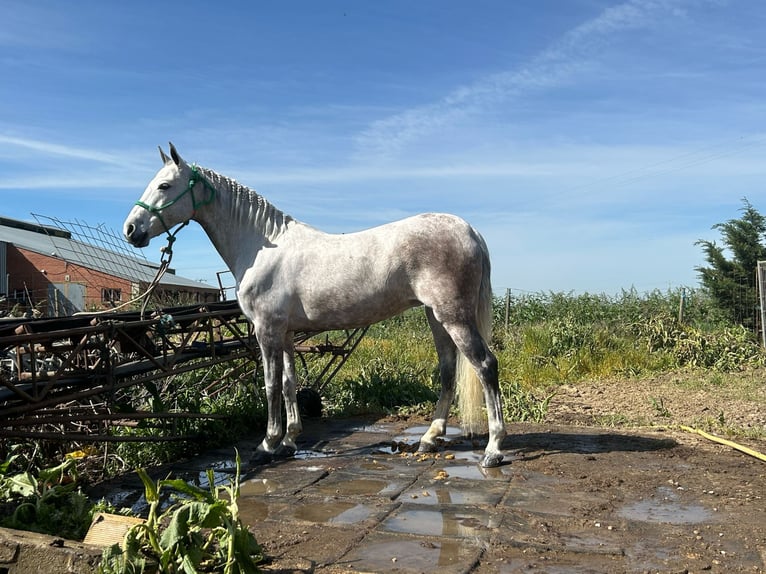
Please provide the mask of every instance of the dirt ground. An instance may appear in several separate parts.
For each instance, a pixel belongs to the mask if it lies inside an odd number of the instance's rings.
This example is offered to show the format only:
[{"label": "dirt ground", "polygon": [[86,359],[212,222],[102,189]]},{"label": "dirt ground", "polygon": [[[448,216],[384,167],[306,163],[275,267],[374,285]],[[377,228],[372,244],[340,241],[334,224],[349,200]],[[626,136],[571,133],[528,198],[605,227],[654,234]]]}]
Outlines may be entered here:
[{"label": "dirt ground", "polygon": [[591,381],[557,387],[546,418],[546,422],[621,427],[629,426],[652,427],[686,425],[696,427],[713,426],[736,429],[737,434],[766,436],[766,370],[761,369],[723,376],[712,378],[712,382],[704,380],[711,376],[703,372],[673,373],[642,379]]},{"label": "dirt ground", "polygon": [[[266,464],[247,462],[239,505],[241,519],[252,528],[267,557],[263,571],[276,574],[363,572],[509,574],[533,572],[615,573],[766,572],[766,462],[678,428],[714,420],[743,431],[736,441],[766,453],[764,391],[758,373],[749,373],[745,392],[728,382],[708,388],[670,377],[641,381],[611,381],[563,386],[552,400],[546,420],[541,424],[510,423],[504,445],[508,461],[497,469],[479,469],[482,441],[463,439],[453,426],[437,456],[418,456],[400,447],[416,443],[427,421],[418,418],[348,419],[308,419],[300,439],[298,457]],[[214,468],[222,481],[231,475],[231,447],[157,470],[158,476],[171,473],[191,481],[204,480],[205,468]],[[142,490],[135,476],[123,484],[104,485],[124,503]],[[244,461],[250,460],[261,437],[252,437],[236,445]]]},{"label": "dirt ground", "polygon": [[[644,381],[583,383],[559,388],[544,424],[510,424],[506,446],[511,457],[508,464],[483,476],[465,475],[443,458],[425,472],[416,465],[402,469],[396,454],[378,454],[358,461],[375,461],[361,476],[379,478],[373,467],[411,482],[409,488],[392,491],[373,507],[383,516],[378,520],[350,524],[351,530],[308,517],[298,533],[285,521],[275,530],[256,528],[259,539],[273,559],[266,571],[285,572],[470,572],[480,574],[534,572],[764,572],[766,567],[766,462],[678,429],[678,425],[699,425],[712,418],[763,438],[766,425],[765,385],[746,398],[724,385],[710,390],[694,389],[672,377]],[[331,501],[371,501],[367,492],[346,492],[361,474],[347,474],[332,493]],[[411,497],[428,494],[438,484],[446,489],[437,504],[439,515],[427,516]],[[423,424],[423,420],[396,418],[374,423],[404,429]],[[464,459],[459,441],[447,442],[441,454]],[[742,444],[765,453],[766,441],[761,438],[736,438]],[[333,468],[338,476],[348,471],[336,463]],[[298,492],[297,505],[312,499],[300,497]],[[320,441],[327,448],[334,448],[332,442]],[[437,483],[440,471],[447,477]],[[327,553],[327,547],[344,550]]]}]

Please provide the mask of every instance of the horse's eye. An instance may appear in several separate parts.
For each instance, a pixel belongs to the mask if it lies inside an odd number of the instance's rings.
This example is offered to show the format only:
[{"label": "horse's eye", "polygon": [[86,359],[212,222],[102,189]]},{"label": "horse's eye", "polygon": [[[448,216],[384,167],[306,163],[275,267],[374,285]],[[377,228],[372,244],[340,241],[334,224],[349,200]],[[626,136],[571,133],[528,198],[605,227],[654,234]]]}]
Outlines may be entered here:
[{"label": "horse's eye", "polygon": [[165,182],[159,184],[158,189],[161,190],[167,190],[171,187],[169,183]]}]

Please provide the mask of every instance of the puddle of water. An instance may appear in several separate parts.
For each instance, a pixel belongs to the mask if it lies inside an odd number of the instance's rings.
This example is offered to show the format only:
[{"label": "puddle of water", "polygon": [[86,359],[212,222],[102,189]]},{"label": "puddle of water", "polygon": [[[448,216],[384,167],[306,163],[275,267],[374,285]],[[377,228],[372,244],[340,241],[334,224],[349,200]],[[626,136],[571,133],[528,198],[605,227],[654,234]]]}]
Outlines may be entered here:
[{"label": "puddle of water", "polygon": [[[418,425],[404,430],[402,435],[397,436],[393,439],[395,442],[410,443],[418,442],[423,435],[429,430],[430,426],[428,425]],[[451,426],[446,427],[446,434],[439,438],[447,440],[457,439],[462,437],[462,432],[460,428]]]},{"label": "puddle of water", "polygon": [[355,524],[364,521],[370,516],[372,512],[370,508],[364,505],[350,502],[334,501],[328,502],[303,504],[297,507],[293,513],[294,517],[301,520],[317,523],[340,524]]},{"label": "puddle of water", "polygon": [[483,458],[483,452],[479,451],[463,450],[451,452],[453,455],[455,460],[462,461],[473,462],[478,464]]},{"label": "puddle of water", "polygon": [[645,522],[656,522],[672,524],[691,524],[704,522],[712,518],[712,513],[702,505],[696,504],[684,504],[678,500],[678,495],[671,489],[663,487],[658,489],[656,497],[645,500],[641,500],[623,507],[617,512],[620,517],[630,520]]},{"label": "puddle of water", "polygon": [[360,424],[345,426],[342,429],[331,431],[336,434],[364,433],[383,434],[390,432],[390,427],[379,424]]},{"label": "puddle of water", "polygon": [[447,568],[451,571],[458,565],[466,566],[474,560],[477,548],[463,540],[441,540],[437,542],[404,540],[366,540],[343,560],[356,571],[367,572],[387,572],[391,571],[413,573],[435,572]]},{"label": "puddle of water", "polygon": [[304,460],[319,458],[325,458],[333,456],[336,453],[329,452],[310,450],[299,450],[295,452],[294,457],[295,459]]},{"label": "puddle of water", "polygon": [[398,485],[379,479],[349,479],[347,480],[339,480],[324,484],[321,483],[315,487],[321,494],[332,495],[339,494],[347,496],[362,495],[375,495],[382,494],[386,491],[395,491]]},{"label": "puddle of water", "polygon": [[[118,508],[128,506],[130,499],[138,494],[140,487],[140,494],[130,507],[131,512],[137,515],[144,516],[148,513],[150,505],[146,499],[143,486],[127,491],[120,490],[103,497]],[[160,491],[160,501],[159,508],[162,512],[175,503],[177,498],[185,499],[185,495],[166,485]],[[210,487],[206,471],[193,474],[186,472],[173,477],[183,479],[189,484],[208,491]],[[230,473],[223,472],[213,472],[214,486],[228,485],[233,477]]]},{"label": "puddle of water", "polygon": [[[189,473],[180,473],[178,478],[182,478],[190,484],[197,486],[203,489],[209,489],[210,485],[206,471],[200,471],[194,476]],[[224,471],[214,471],[213,474],[214,486],[228,485],[232,481],[234,476],[232,473]]]},{"label": "puddle of water", "polygon": [[[403,431],[405,435],[414,435],[418,437],[418,438],[427,432],[431,425],[416,425],[408,428]],[[462,432],[460,428],[453,426],[447,426],[445,436],[448,437],[462,436]]]},{"label": "puddle of water", "polygon": [[400,499],[405,502],[421,505],[459,504],[470,505],[496,505],[503,496],[503,490],[493,491],[489,489],[461,488],[451,485],[444,486],[421,488],[412,488],[401,495]]},{"label": "puddle of water", "polygon": [[512,470],[510,465],[491,468],[485,468],[481,467],[477,464],[473,465],[465,465],[445,466],[444,471],[448,474],[449,478],[458,478],[474,480],[489,479],[496,479],[509,478],[511,474]]},{"label": "puddle of water", "polygon": [[384,530],[391,532],[436,536],[448,536],[464,538],[470,538],[489,535],[490,529],[493,525],[487,516],[480,511],[470,512],[452,512],[433,510],[410,509],[401,511],[385,520],[382,526]]},{"label": "puddle of water", "polygon": [[251,496],[271,494],[279,490],[280,486],[276,481],[265,478],[257,478],[243,481],[240,486],[240,496]]},{"label": "puddle of water", "polygon": [[206,469],[210,468],[217,471],[226,472],[233,474],[236,473],[236,469],[237,465],[235,458],[231,458],[214,461],[207,461],[202,464]]},{"label": "puddle of water", "polygon": [[257,522],[260,522],[268,518],[270,511],[270,506],[267,502],[251,497],[243,497],[238,500],[239,517],[245,525],[251,525]]},{"label": "puddle of water", "polygon": [[[103,499],[117,508],[132,507],[136,504],[135,500],[140,497],[139,490],[139,486],[123,489],[121,488],[110,492],[102,496]],[[144,500],[142,496],[140,500]]]}]

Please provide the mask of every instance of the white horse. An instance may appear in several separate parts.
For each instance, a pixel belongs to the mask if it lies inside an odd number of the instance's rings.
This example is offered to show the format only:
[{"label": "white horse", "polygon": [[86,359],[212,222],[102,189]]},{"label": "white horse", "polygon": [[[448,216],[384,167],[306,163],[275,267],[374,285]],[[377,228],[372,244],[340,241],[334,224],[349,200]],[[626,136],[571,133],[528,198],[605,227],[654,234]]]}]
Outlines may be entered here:
[{"label": "white horse", "polygon": [[[448,415],[457,388],[464,429],[474,434],[483,424],[482,395],[487,408],[489,436],[481,466],[498,466],[503,459],[501,444],[506,435],[499,389],[497,360],[486,344],[491,331],[490,261],[485,241],[469,224],[454,215],[427,213],[356,233],[336,235],[324,233],[280,211],[254,191],[211,170],[185,163],[171,143],[169,157],[159,148],[163,164],[123,223],[125,238],[135,246],[145,247],[152,238],[192,219],[201,225],[236,279],[238,300],[243,312],[252,323],[261,350],[268,405],[267,433],[259,449],[267,453],[288,456],[296,452],[295,440],[302,429],[296,398],[293,332],[332,330],[365,326],[390,317],[419,304],[424,306],[437,349],[442,387],[432,423],[419,442],[420,451],[435,451],[437,437],[445,434]],[[283,435],[281,398],[284,396],[287,424]]]}]

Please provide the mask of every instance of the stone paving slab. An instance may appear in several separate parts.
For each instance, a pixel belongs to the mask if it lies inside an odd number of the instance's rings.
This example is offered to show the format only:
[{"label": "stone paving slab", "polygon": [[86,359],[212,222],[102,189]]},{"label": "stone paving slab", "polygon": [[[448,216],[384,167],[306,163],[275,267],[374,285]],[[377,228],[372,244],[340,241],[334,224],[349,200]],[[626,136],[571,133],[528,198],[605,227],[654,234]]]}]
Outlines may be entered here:
[{"label": "stone paving slab", "polygon": [[[271,574],[372,572],[497,574],[532,572],[763,572],[766,559],[765,469],[761,465],[722,448],[687,442],[667,433],[536,427],[510,424],[506,447],[510,463],[495,469],[480,469],[481,441],[462,439],[453,427],[438,453],[424,456],[410,451],[424,427],[407,428],[404,422],[332,421],[308,421],[295,458],[263,464],[253,463],[258,438],[240,441],[236,446],[244,464],[239,507],[242,520],[251,527],[269,559],[262,568]],[[151,471],[155,479],[171,474],[205,486],[209,467],[217,484],[230,480],[235,470],[233,446]],[[0,533],[0,572],[16,574],[43,570],[20,570],[20,564],[36,564],[32,548],[51,547],[52,538]],[[131,474],[101,486],[96,495],[140,510],[143,487]],[[67,572],[92,572],[94,549],[60,540]]]}]

